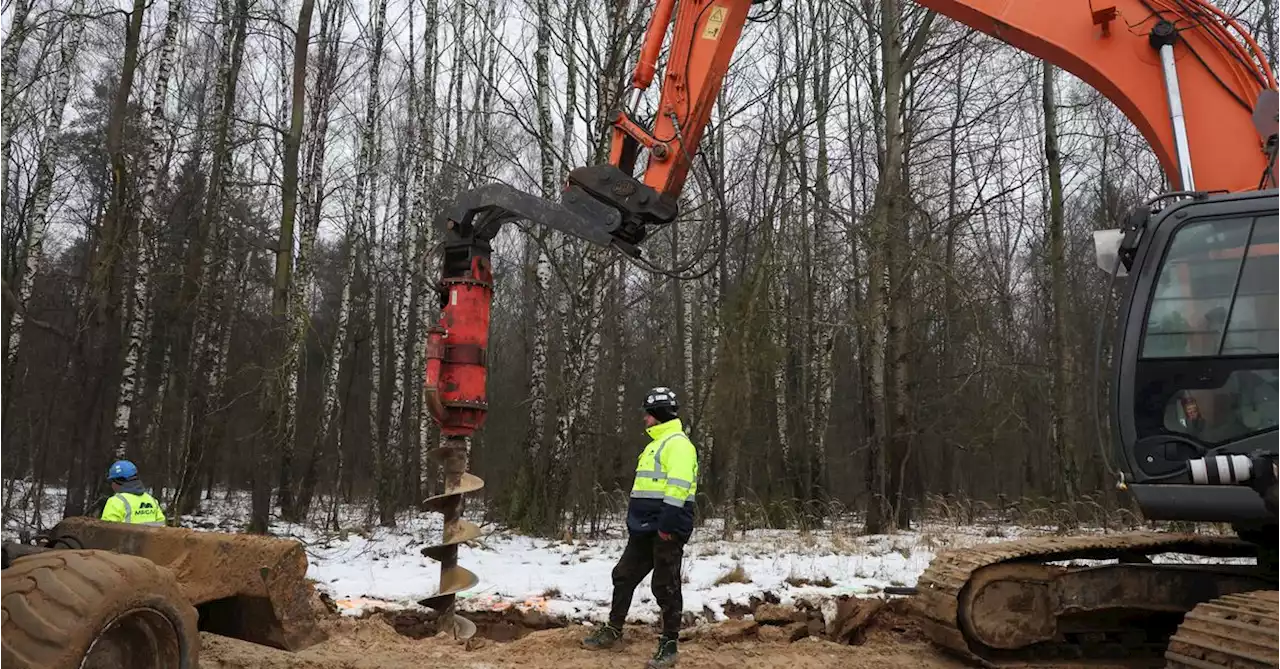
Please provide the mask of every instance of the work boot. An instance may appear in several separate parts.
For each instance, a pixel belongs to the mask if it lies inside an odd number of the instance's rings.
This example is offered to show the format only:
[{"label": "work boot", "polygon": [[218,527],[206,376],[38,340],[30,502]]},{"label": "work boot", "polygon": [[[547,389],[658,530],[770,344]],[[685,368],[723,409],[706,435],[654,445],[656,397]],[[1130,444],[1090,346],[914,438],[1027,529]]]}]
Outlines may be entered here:
[{"label": "work boot", "polygon": [[647,666],[648,669],[669,669],[675,666],[678,658],[677,639],[664,636],[660,637],[658,647],[653,658],[648,661]]},{"label": "work boot", "polygon": [[610,624],[605,624],[595,630],[592,634],[582,641],[583,647],[590,650],[600,650],[613,648],[622,639],[622,633],[621,629]]}]

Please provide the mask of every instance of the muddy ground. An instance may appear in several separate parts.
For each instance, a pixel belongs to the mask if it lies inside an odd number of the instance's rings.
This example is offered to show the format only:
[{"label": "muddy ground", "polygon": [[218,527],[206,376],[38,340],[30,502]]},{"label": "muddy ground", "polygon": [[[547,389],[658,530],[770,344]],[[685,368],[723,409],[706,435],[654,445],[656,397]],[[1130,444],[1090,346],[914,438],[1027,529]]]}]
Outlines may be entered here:
[{"label": "muddy ground", "polygon": [[[481,625],[482,634],[500,638],[519,637],[509,641],[479,640],[470,648],[444,636],[431,636],[431,627],[401,616],[389,615],[358,619],[327,618],[322,624],[329,637],[325,642],[295,654],[205,633],[203,637],[201,669],[375,669],[408,668],[491,669],[499,667],[522,667],[533,669],[642,668],[656,645],[656,631],[649,626],[629,626],[626,631],[626,646],[620,651],[586,651],[578,643],[590,630],[578,625],[534,631],[519,629],[513,635]],[[891,668],[960,669],[968,665],[931,647],[908,614],[888,608],[869,621],[849,643],[838,643],[811,636],[791,643],[782,633],[783,627],[761,626],[744,631],[742,621],[696,626],[681,635],[691,637],[680,645],[680,669],[886,669]]]},{"label": "muddy ground", "polygon": [[[471,652],[450,641],[433,639],[414,640],[397,635],[385,622],[364,621],[349,632],[295,655],[261,648],[223,637],[205,635],[201,665],[203,669],[257,668],[268,669],[385,669],[405,667],[468,669],[511,667],[573,669],[593,667],[642,667],[654,649],[654,635],[637,630],[628,635],[630,643],[619,652],[591,652],[577,647],[586,630],[579,628],[541,631],[509,643],[489,643]],[[748,641],[724,644],[694,641],[682,644],[679,666],[686,668],[762,669],[767,668],[807,669],[892,667],[949,668],[963,666],[932,654],[927,647],[914,644],[904,646],[852,647],[808,638],[792,644]]]},{"label": "muddy ground", "polygon": [[[395,667],[474,669],[509,667],[573,669],[593,667],[644,667],[656,644],[656,633],[647,626],[630,626],[626,631],[626,645],[622,650],[593,652],[580,648],[579,642],[590,630],[580,626],[530,632],[521,638],[506,642],[483,640],[470,650],[449,638],[431,637],[416,639],[400,634],[385,618],[375,617],[362,620],[327,621],[328,640],[307,650],[292,654],[210,634],[203,635],[201,669],[389,669]],[[915,667],[923,669],[957,669],[965,665],[935,653],[913,627],[887,619],[869,631],[862,645],[852,646],[809,637],[790,644],[786,639],[761,640],[758,629],[750,638],[732,641],[717,640],[712,629],[704,627],[692,639],[681,644],[679,667],[691,669],[801,669]]]}]

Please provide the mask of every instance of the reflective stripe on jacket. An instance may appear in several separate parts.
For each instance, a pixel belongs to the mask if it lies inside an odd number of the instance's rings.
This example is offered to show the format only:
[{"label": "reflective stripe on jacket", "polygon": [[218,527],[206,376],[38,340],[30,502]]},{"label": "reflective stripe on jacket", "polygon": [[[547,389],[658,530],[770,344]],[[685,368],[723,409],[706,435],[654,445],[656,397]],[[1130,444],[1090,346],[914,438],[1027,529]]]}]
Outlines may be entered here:
[{"label": "reflective stripe on jacket", "polygon": [[165,517],[157,500],[148,493],[140,493],[118,492],[107,501],[100,518],[106,521],[156,526],[163,526],[165,522]]},{"label": "reflective stripe on jacket", "polygon": [[628,529],[633,532],[649,532],[660,531],[677,534],[686,538],[692,533],[694,501],[697,490],[698,466],[696,447],[683,432],[681,421],[676,419],[647,428],[651,441],[638,458],[628,514]]}]

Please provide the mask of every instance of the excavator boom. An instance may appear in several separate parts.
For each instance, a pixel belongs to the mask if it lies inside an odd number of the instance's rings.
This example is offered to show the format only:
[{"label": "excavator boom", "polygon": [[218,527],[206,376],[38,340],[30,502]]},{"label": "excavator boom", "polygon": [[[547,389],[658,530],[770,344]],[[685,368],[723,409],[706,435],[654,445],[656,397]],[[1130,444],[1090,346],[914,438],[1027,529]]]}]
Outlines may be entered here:
[{"label": "excavator boom", "polygon": [[[1252,117],[1264,90],[1276,90],[1276,81],[1259,47],[1237,22],[1208,3],[1197,0],[1060,0],[1048,3],[1026,0],[920,0],[919,4],[1005,42],[1077,76],[1113,102],[1139,130],[1157,156],[1171,183],[1185,190],[1240,191],[1257,189],[1267,162],[1264,139],[1274,133],[1274,110],[1271,131],[1262,136]],[[1171,49],[1177,77],[1163,65],[1162,47]],[[1180,122],[1170,104],[1170,81],[1175,82],[1175,104],[1180,106]],[[1194,185],[1182,182],[1186,174],[1194,174]]]},{"label": "excavator boom", "polygon": [[[1185,190],[1240,191],[1257,189],[1268,160],[1266,142],[1275,132],[1275,78],[1258,45],[1234,20],[1203,0],[918,0],[919,4],[1071,72],[1106,96],[1130,119],[1148,141],[1173,185]],[[674,201],[680,193],[752,3],[748,0],[684,0],[671,18],[673,0],[658,0],[644,43],[633,86],[637,93],[647,88],[653,76],[657,48],[670,30],[671,48],[652,131],[638,126],[623,109],[613,125],[610,164],[630,176],[640,147],[650,151],[642,183],[661,197]]]}]

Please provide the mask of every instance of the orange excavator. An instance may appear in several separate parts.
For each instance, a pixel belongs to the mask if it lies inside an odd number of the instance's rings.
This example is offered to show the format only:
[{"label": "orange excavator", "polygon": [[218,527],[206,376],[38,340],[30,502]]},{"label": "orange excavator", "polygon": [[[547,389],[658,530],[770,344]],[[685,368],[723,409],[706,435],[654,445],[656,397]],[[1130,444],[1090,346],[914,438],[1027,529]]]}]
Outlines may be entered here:
[{"label": "orange excavator", "polygon": [[[1095,233],[1098,257],[1115,284],[1125,276],[1114,346],[1109,411],[1112,435],[1100,453],[1117,474],[1118,482],[1149,519],[1231,524],[1234,536],[1153,532],[1026,539],[940,553],[920,580],[914,602],[933,641],[987,667],[1076,660],[1112,660],[1192,668],[1277,667],[1276,517],[1277,397],[1277,83],[1261,50],[1238,21],[1203,0],[917,0],[920,5],[1028,52],[1079,77],[1115,103],[1147,140],[1174,187],[1135,208],[1117,230]],[[677,221],[678,199],[754,0],[656,0],[632,83],[634,96],[613,121],[609,162],[571,170],[559,203],[494,183],[463,194],[444,218],[440,325],[428,332],[426,386],[433,416],[442,426],[445,492],[429,502],[446,517],[443,541],[422,551],[441,562],[440,591],[421,603],[440,609],[459,637],[474,634],[474,625],[453,614],[456,593],[476,585],[476,576],[457,564],[456,547],[480,532],[462,517],[463,496],[483,486],[467,469],[469,437],[484,420],[487,342],[492,282],[489,244],[504,223],[522,218],[638,258],[648,231]],[[642,126],[631,115],[658,73],[659,54],[669,33],[670,46],[653,127]],[[1165,554],[1197,555],[1197,560],[1170,563]]]}]

